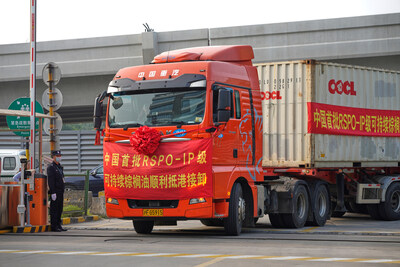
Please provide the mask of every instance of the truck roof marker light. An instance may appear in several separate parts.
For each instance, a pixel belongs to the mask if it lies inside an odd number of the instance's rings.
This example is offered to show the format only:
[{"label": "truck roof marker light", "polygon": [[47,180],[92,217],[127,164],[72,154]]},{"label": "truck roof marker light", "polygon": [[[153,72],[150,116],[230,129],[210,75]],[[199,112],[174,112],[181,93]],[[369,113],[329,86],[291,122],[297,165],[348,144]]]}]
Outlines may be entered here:
[{"label": "truck roof marker light", "polygon": [[112,93],[119,92],[119,90],[120,92],[119,87],[117,87],[109,86],[107,92],[108,93]]},{"label": "truck roof marker light", "polygon": [[193,82],[190,84],[190,87],[206,87],[206,80],[201,80]]}]

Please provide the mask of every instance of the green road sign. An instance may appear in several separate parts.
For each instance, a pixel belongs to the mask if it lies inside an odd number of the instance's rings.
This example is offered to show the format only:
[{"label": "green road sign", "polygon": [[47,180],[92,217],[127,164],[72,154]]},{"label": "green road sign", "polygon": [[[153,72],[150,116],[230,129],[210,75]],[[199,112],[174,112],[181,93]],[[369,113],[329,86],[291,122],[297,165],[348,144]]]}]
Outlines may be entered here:
[{"label": "green road sign", "polygon": [[[30,135],[29,131],[30,127],[30,117],[12,116],[7,116],[6,118],[7,124],[11,131],[12,130],[28,130],[26,131],[14,131],[15,134],[21,136],[26,137]],[[13,110],[30,111],[30,98],[18,98],[11,103],[8,109]],[[43,113],[44,112],[42,107],[38,101],[36,101],[35,105],[36,113]],[[35,123],[35,129],[38,130],[39,128],[39,120],[40,119],[36,118]]]}]

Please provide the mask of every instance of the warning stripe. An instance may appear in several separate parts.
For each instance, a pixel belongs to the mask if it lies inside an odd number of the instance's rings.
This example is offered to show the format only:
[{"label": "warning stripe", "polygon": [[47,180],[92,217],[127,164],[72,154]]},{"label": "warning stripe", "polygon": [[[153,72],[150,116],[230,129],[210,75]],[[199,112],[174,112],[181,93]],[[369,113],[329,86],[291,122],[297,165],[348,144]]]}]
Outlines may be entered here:
[{"label": "warning stripe", "polygon": [[151,253],[129,252],[118,252],[84,251],[62,251],[40,250],[11,250],[0,250],[0,253],[32,254],[55,255],[78,255],[95,256],[138,257],[158,257],[181,258],[196,258],[211,259],[209,258],[218,259],[231,259],[244,260],[249,259],[253,260],[257,259],[261,260],[278,261],[307,261],[314,262],[318,261],[323,262],[348,262],[371,263],[400,263],[400,259],[378,259],[356,258],[344,258],[322,257],[298,256],[284,256],[240,255],[207,254],[194,254],[172,253]]},{"label": "warning stripe", "polygon": [[31,233],[46,232],[50,231],[50,226],[48,225],[44,225],[42,226],[21,227],[13,227],[13,233]]}]

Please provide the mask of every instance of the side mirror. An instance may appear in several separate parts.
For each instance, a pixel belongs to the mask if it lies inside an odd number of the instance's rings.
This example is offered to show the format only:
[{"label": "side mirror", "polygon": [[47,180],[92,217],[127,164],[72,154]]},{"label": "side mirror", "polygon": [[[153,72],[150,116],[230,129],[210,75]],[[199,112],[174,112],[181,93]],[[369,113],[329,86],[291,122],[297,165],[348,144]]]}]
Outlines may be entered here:
[{"label": "side mirror", "polygon": [[218,99],[218,103],[217,118],[218,122],[228,122],[230,118],[231,98],[230,92],[229,91],[224,89],[220,89],[219,92]]},{"label": "side mirror", "polygon": [[99,97],[96,97],[94,107],[94,115],[93,120],[94,124],[94,128],[100,130],[102,122],[103,108],[103,104],[101,98],[101,96],[97,96]]},{"label": "side mirror", "polygon": [[97,174],[96,170],[94,170],[90,172],[90,176],[91,175],[95,177],[97,176]]}]

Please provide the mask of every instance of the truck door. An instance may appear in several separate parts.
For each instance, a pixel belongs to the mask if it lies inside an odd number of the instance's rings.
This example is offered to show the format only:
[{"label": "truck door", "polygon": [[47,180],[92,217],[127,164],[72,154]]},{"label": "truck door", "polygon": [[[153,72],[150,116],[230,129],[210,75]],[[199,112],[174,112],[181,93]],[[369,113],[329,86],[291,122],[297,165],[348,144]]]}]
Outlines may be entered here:
[{"label": "truck door", "polygon": [[234,94],[235,96],[235,90],[231,87],[223,85],[215,85],[213,88],[213,122],[216,123],[217,119],[218,93],[219,89],[225,89],[229,91],[231,99],[230,116],[230,120],[228,121],[224,130],[221,134],[214,138],[214,143],[213,158],[217,164],[237,165],[239,156],[240,145],[238,137],[239,137],[239,130],[238,132],[240,121],[240,108],[236,111]]},{"label": "truck door", "polygon": [[236,113],[236,117],[239,121],[238,130],[238,139],[240,144],[238,160],[240,165],[247,165],[252,164],[253,156],[253,124],[251,109],[249,91],[244,89],[237,89],[234,93],[235,108]]}]

